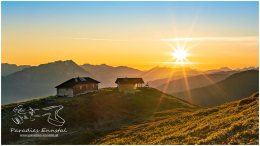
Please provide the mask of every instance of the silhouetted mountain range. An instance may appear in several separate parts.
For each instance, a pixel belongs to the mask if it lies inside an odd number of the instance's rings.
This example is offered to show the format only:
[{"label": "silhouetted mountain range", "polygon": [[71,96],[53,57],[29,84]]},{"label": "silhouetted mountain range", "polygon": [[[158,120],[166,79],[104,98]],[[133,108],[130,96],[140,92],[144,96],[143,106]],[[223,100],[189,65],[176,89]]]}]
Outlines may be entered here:
[{"label": "silhouetted mountain range", "polygon": [[2,63],[1,68],[1,76],[6,76],[10,74],[15,73],[15,72],[23,70],[23,69],[31,67],[32,66],[27,65],[23,65],[19,66],[15,64]]},{"label": "silhouetted mountain range", "polygon": [[222,67],[218,69],[208,70],[207,73],[211,73],[224,72],[232,71],[233,70],[227,67]]},{"label": "silhouetted mountain range", "polygon": [[105,64],[97,65],[85,64],[80,66],[85,69],[87,71],[93,74],[94,78],[100,81],[101,81],[100,86],[101,87],[112,87],[116,86],[115,82],[116,78],[121,77],[138,77],[142,72],[142,71],[128,67],[124,66],[112,67],[114,66],[109,66]]},{"label": "silhouetted mountain range", "polygon": [[54,87],[59,84],[71,78],[78,76],[88,76],[92,77],[92,75],[88,72],[82,68],[78,66],[74,61],[69,60],[67,61],[58,61],[24,69],[20,71],[14,73],[2,78],[2,103],[7,103],[25,99],[51,95],[55,94],[56,92]]},{"label": "silhouetted mountain range", "polygon": [[182,92],[173,92],[172,95],[183,99],[197,105],[204,106],[213,106],[221,104],[230,101],[243,99],[241,98],[248,96],[254,92],[257,92],[259,88],[259,71],[257,70],[248,70],[246,71],[240,72],[232,75],[227,78],[226,79],[211,85]]},{"label": "silhouetted mountain range", "polygon": [[[186,80],[189,82],[189,89],[196,88],[206,86],[222,80],[234,73],[239,71],[228,71],[227,72],[228,68],[223,68],[219,70],[214,70],[214,73],[209,74],[194,69],[188,68],[180,68],[160,67],[156,67],[146,71],[143,71],[136,69],[124,66],[113,67],[105,64],[97,65],[85,64],[80,66],[71,60],[65,61],[58,61],[40,65],[38,66],[23,66],[17,71],[3,77],[2,78],[2,104],[18,101],[20,100],[33,98],[56,94],[55,86],[71,78],[79,76],[88,76],[93,78],[101,82],[99,85],[100,88],[107,87],[116,87],[115,81],[117,77],[142,77],[146,83],[148,81],[150,86],[159,89],[168,93],[183,91],[186,89]],[[2,67],[2,73],[10,72],[9,70],[5,71],[6,67]],[[17,69],[16,70],[20,67],[13,66]],[[207,75],[203,76],[201,74],[203,73]],[[6,66],[6,64],[2,64],[2,66]],[[186,79],[184,77],[184,76],[188,78]]]},{"label": "silhouetted mountain range", "polygon": [[[218,73],[218,72],[211,74],[203,74],[192,76],[186,78],[182,78],[174,80],[171,80],[167,83],[166,79],[157,80],[149,83],[151,86],[156,88],[166,93],[179,92],[192,89],[201,87],[216,83],[217,82],[223,80],[234,73],[236,73],[232,71],[228,71],[230,72],[226,72]],[[160,86],[155,86],[158,85]]]},{"label": "silhouetted mountain range", "polygon": [[151,69],[143,72],[143,73],[139,75],[146,81],[151,81],[160,79],[169,78],[173,79],[182,78],[184,73],[188,76],[195,75],[200,73],[200,71],[194,69],[188,68],[179,68],[161,67],[155,67]]}]

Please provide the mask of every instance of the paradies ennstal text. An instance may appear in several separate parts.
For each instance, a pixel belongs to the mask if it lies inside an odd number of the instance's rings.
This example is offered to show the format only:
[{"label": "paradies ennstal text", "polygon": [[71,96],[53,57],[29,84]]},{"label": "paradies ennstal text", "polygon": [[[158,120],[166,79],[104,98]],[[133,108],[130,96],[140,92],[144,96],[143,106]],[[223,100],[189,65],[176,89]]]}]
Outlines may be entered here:
[{"label": "paradies ennstal text", "polygon": [[52,129],[44,128],[39,129],[29,128],[20,129],[16,128],[10,128],[10,132],[13,133],[66,133],[67,131],[67,129],[65,128]]}]

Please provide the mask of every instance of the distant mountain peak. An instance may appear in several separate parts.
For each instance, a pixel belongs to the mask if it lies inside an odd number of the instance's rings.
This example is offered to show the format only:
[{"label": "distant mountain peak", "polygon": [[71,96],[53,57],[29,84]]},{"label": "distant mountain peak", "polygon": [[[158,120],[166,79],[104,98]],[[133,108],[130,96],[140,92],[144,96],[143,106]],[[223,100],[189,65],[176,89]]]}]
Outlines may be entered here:
[{"label": "distant mountain peak", "polygon": [[57,60],[59,61],[50,62],[46,64],[57,63],[70,63],[77,64],[72,60],[63,60],[65,61],[61,60]]},{"label": "distant mountain peak", "polygon": [[4,97],[2,101],[7,102],[12,102],[12,99],[18,99],[36,97],[43,96],[51,94],[55,94],[55,89],[54,87],[63,82],[70,79],[75,77],[82,76],[92,77],[94,75],[85,70],[81,67],[71,60],[66,60],[64,61],[56,61],[44,64],[38,66],[30,67],[24,69],[13,73],[6,76],[2,78],[2,86],[5,91],[2,90],[2,97]]},{"label": "distant mountain peak", "polygon": [[89,63],[81,65],[82,67],[86,69],[87,68],[91,67],[92,68],[100,68],[115,69],[127,69],[140,71],[140,70],[126,66],[113,66],[105,64],[100,64],[96,65],[88,64]]},{"label": "distant mountain peak", "polygon": [[47,66],[52,65],[77,65],[73,60],[69,60],[61,61],[63,60],[60,60],[52,62],[41,64],[37,67]]},{"label": "distant mountain peak", "polygon": [[97,65],[87,63],[85,64],[80,65],[83,66],[87,66],[100,67],[114,67],[106,64],[95,64]]},{"label": "distant mountain peak", "polygon": [[232,71],[232,69],[228,67],[222,67],[218,69],[221,71]]},{"label": "distant mountain peak", "polygon": [[22,70],[28,68],[32,66],[28,65],[19,65],[6,63],[2,63],[1,65],[2,71],[1,69],[1,74],[2,76],[6,76],[11,74]]}]

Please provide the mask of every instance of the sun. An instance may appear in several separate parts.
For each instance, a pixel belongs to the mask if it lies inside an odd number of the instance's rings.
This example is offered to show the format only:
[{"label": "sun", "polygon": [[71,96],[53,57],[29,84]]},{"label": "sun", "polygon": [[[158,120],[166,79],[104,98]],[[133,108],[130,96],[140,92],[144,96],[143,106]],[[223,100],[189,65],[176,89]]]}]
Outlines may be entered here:
[{"label": "sun", "polygon": [[177,64],[185,64],[185,63],[187,59],[188,54],[187,50],[179,48],[177,49],[176,49],[172,52],[172,56],[174,57],[176,61],[174,62]]}]

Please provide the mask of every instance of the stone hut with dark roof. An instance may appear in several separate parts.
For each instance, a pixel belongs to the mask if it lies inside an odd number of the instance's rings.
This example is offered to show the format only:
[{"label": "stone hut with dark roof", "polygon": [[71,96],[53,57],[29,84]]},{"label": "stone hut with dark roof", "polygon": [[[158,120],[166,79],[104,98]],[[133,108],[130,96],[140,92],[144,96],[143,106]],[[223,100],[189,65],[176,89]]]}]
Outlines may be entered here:
[{"label": "stone hut with dark roof", "polygon": [[100,82],[89,77],[76,77],[78,78],[73,78],[55,87],[57,90],[57,96],[61,96],[72,97],[82,94],[88,93],[89,92],[93,92],[98,90],[98,83],[100,83]]},{"label": "stone hut with dark roof", "polygon": [[141,86],[145,83],[144,82],[142,78],[117,78],[117,80],[115,82],[117,85],[118,90],[121,91],[127,91],[134,90],[138,87],[143,87]]}]

